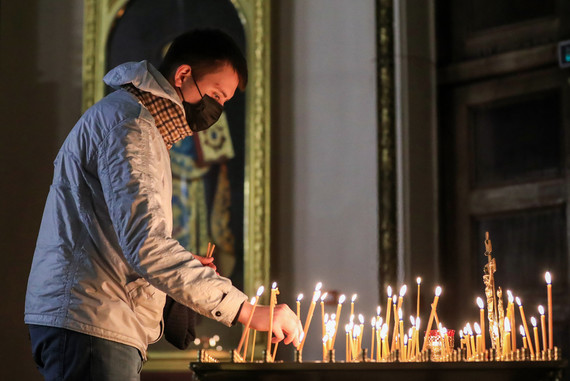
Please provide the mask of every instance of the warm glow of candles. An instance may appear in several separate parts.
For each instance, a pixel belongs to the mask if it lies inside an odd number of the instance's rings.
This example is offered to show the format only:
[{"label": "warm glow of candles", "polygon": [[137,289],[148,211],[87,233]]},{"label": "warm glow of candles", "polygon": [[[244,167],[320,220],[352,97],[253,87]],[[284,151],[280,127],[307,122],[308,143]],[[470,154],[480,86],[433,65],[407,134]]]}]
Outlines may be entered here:
[{"label": "warm glow of candles", "polygon": [[374,318],[371,318],[371,341],[370,358],[373,362],[374,356],[374,342],[376,321],[376,317],[372,317]]},{"label": "warm glow of candles", "polygon": [[531,337],[528,328],[524,312],[524,307],[523,309],[522,303],[519,297],[516,297],[515,299],[520,311],[521,318],[525,331],[527,339],[528,337],[527,344],[532,356],[534,356],[534,352],[533,347],[531,341]]},{"label": "warm glow of candles", "polygon": [[528,348],[527,343],[525,331],[523,325],[520,325],[519,327],[519,331],[522,337],[523,343],[523,348]]},{"label": "warm glow of candles", "polygon": [[357,298],[357,294],[353,294],[351,300],[351,315],[355,314],[354,313],[354,303]]},{"label": "warm glow of candles", "polygon": [[504,336],[503,351],[503,355],[507,355],[510,354],[511,350],[511,336],[510,338],[511,332],[511,327],[510,322],[508,317],[505,317],[504,324],[504,330],[505,332]]},{"label": "warm glow of candles", "polygon": [[436,310],[439,297],[441,295],[442,289],[440,286],[437,286],[435,292],[435,296],[433,301],[430,315],[426,329],[423,346],[422,348],[422,352],[426,350],[427,348],[429,332],[430,332]]},{"label": "warm glow of candles", "polygon": [[300,303],[303,298],[304,295],[301,293],[300,293],[297,298],[296,301],[296,308],[297,318],[300,319]]},{"label": "warm glow of candles", "polygon": [[350,348],[349,344],[350,340],[350,328],[349,324],[346,324],[345,326],[346,340],[346,352],[345,359],[347,363],[350,362]]},{"label": "warm glow of candles", "polygon": [[548,331],[549,345],[549,349],[553,349],[553,331],[552,300],[552,281],[550,272],[545,272],[545,280],[547,284],[547,296],[548,318]]},{"label": "warm glow of candles", "polygon": [[535,344],[536,354],[537,352],[537,358],[540,351],[539,338],[537,324],[535,317],[531,317],[531,324],[533,327],[533,332]]},{"label": "warm glow of candles", "polygon": [[486,349],[485,336],[485,328],[484,307],[484,303],[481,297],[477,297],[476,301],[478,306],[480,310],[480,328],[482,333],[481,334],[481,349],[483,353]]},{"label": "warm glow of candles", "polygon": [[391,312],[392,296],[392,290],[391,286],[387,286],[387,293],[388,299],[387,297],[386,313],[386,317],[385,322],[388,326],[386,334],[388,338],[389,332],[389,328]]},{"label": "warm glow of candles", "polygon": [[324,301],[325,301],[328,294],[327,292],[326,292],[322,294],[320,298],[321,313],[322,325],[322,336],[320,337],[324,337],[326,334],[325,320]]},{"label": "warm glow of candles", "polygon": [[546,350],[547,346],[547,342],[546,323],[544,307],[540,304],[538,307],[539,314],[541,315],[541,329],[542,333],[543,349]]},{"label": "warm glow of candles", "polygon": [[342,294],[339,298],[337,306],[336,314],[335,319],[335,324],[336,328],[331,342],[331,349],[334,349],[335,341],[336,341],[336,337],[339,325],[340,315],[342,307],[343,304],[346,298],[344,294]]},{"label": "warm glow of candles", "polygon": [[421,277],[417,277],[416,281],[417,283],[417,301],[416,316],[419,316],[420,306],[420,293],[421,281],[422,281]]},{"label": "warm glow of candles", "polygon": [[479,324],[475,322],[474,325],[474,330],[476,335],[477,353],[482,353],[483,351],[482,339],[481,334],[482,336],[482,331],[480,326]]},{"label": "warm glow of candles", "polygon": [[272,285],[270,297],[270,314],[269,323],[268,336],[267,341],[266,356],[271,356],[271,348],[272,332],[273,324],[274,310],[276,303],[276,296],[278,293],[277,287],[277,283],[275,281]]},{"label": "warm glow of candles", "polygon": [[316,286],[306,319],[303,332],[303,338],[301,342],[300,343],[298,350],[302,351],[307,335],[312,318],[314,312],[315,306],[320,297],[321,293],[320,289],[323,283],[319,282]]}]

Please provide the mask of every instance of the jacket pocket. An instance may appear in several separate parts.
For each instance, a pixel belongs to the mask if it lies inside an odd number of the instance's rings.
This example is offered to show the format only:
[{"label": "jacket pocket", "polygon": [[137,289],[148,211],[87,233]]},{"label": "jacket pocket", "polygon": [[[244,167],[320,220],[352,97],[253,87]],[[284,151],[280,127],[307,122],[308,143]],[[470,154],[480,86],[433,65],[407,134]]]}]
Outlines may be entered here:
[{"label": "jacket pocket", "polygon": [[131,307],[135,314],[138,321],[144,329],[148,343],[152,343],[158,341],[162,335],[163,328],[162,319],[163,310],[165,302],[165,294],[152,286],[144,278],[139,278],[126,285],[126,290],[130,299]]}]

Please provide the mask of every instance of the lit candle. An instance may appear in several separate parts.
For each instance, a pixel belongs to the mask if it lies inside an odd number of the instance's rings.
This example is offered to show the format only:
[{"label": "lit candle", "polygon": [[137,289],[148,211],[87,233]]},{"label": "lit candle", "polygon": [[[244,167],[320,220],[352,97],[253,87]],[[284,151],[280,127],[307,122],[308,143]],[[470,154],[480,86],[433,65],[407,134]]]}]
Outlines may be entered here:
[{"label": "lit candle", "polygon": [[527,343],[525,331],[523,325],[520,325],[519,327],[519,331],[522,337],[523,344],[523,348],[527,349],[528,348]]},{"label": "lit candle", "polygon": [[358,358],[358,354],[360,350],[359,342],[359,338],[361,333],[361,330],[360,325],[354,325],[353,330],[353,358],[356,359]]},{"label": "lit candle", "polygon": [[396,339],[398,335],[398,315],[397,308],[398,296],[394,295],[392,300],[393,304],[394,322],[394,327],[391,346],[391,350],[393,351],[397,349],[396,344]]},{"label": "lit candle", "polygon": [[447,334],[447,330],[444,326],[440,327],[440,334],[442,341],[442,357],[445,358],[450,351],[449,348],[449,342]]},{"label": "lit candle", "polygon": [[382,319],[381,317],[377,319],[376,324],[376,361],[381,361],[382,357],[381,344],[380,340],[381,336],[382,323]]},{"label": "lit candle", "polygon": [[407,359],[411,360],[413,358],[414,354],[414,347],[415,331],[415,327],[411,327],[408,331],[408,346]]},{"label": "lit candle", "polygon": [[403,361],[407,361],[407,357],[408,341],[408,336],[406,333],[404,336],[403,342],[402,359]]},{"label": "lit candle", "polygon": [[398,308],[396,309],[402,309],[403,299],[407,291],[407,286],[405,285],[403,285],[400,290],[399,295],[398,304]]},{"label": "lit candle", "polygon": [[271,346],[272,332],[273,324],[274,310],[276,302],[276,296],[278,293],[277,287],[277,283],[275,281],[272,285],[270,296],[270,315],[269,324],[268,337],[267,342],[266,355],[269,356],[271,355]]},{"label": "lit candle", "polygon": [[359,314],[359,334],[357,338],[358,340],[357,342],[358,346],[357,347],[359,351],[362,347],[362,336],[364,332],[364,318],[362,314]]},{"label": "lit candle", "polygon": [[386,334],[387,336],[389,333],[389,328],[391,312],[392,296],[392,290],[391,286],[388,286],[387,289],[387,293],[388,299],[387,297],[386,315],[385,324],[389,325],[388,326]]},{"label": "lit candle", "polygon": [[300,293],[297,298],[296,301],[296,307],[297,317],[300,321],[300,303],[303,298],[303,294],[301,293]]},{"label": "lit candle", "polygon": [[469,341],[471,348],[471,352],[472,356],[475,356],[477,353],[476,348],[474,335],[470,323],[467,323],[467,330],[469,334]]},{"label": "lit candle", "polygon": [[475,322],[474,325],[474,329],[476,336],[476,347],[477,353],[483,353],[483,348],[481,334],[482,336],[482,332],[481,328],[478,323]]},{"label": "lit candle", "polygon": [[420,326],[420,322],[421,322],[419,317],[416,317],[416,321],[415,330],[416,330],[415,334],[416,334],[415,342],[416,350],[415,348],[416,355],[419,355],[419,338]]},{"label": "lit candle", "polygon": [[435,291],[435,296],[433,301],[430,315],[426,329],[426,333],[424,339],[423,347],[422,348],[422,352],[426,350],[428,342],[428,336],[430,332],[432,324],[433,324],[434,314],[436,310],[439,297],[442,291],[441,287],[439,286],[438,285]]},{"label": "lit candle", "polygon": [[537,322],[535,318],[536,317],[531,317],[531,325],[533,326],[533,330],[535,345],[536,352],[537,354],[537,359],[540,352],[539,338],[538,333]]},{"label": "lit candle", "polygon": [[305,342],[314,311],[316,303],[320,297],[322,284],[320,281],[316,286],[306,319],[304,328],[303,333],[303,338],[299,346],[298,351],[302,351]]},{"label": "lit candle", "polygon": [[324,363],[326,361],[327,349],[328,336],[325,334],[322,338],[322,345],[323,343],[322,350],[322,359]]},{"label": "lit candle", "polygon": [[382,359],[384,360],[389,353],[389,349],[388,344],[386,339],[388,334],[388,326],[385,322],[382,327],[381,333],[382,351]]},{"label": "lit candle", "polygon": [[471,350],[470,339],[470,335],[469,330],[466,325],[463,331],[465,336],[465,343],[467,351],[467,357],[470,358],[471,358]]},{"label": "lit candle", "polygon": [[477,304],[480,310],[480,319],[481,339],[481,350],[483,353],[486,349],[485,336],[485,329],[484,308],[484,304],[482,298],[478,297],[477,298]]},{"label": "lit candle", "polygon": [[420,306],[420,291],[421,281],[422,281],[421,277],[417,277],[416,282],[417,280],[417,309],[416,307],[417,312],[416,316],[419,316]]},{"label": "lit candle", "polygon": [[[508,299],[507,316],[509,317],[510,321],[512,327],[516,327],[516,321],[514,309],[514,299],[513,295],[510,290],[507,290]],[[516,330],[512,336],[512,351],[516,350]]]},{"label": "lit candle", "polygon": [[331,349],[334,349],[334,346],[338,329],[340,317],[342,306],[345,300],[345,296],[343,293],[339,298],[337,306],[336,314],[335,319],[335,324],[336,328],[332,339],[331,345]]},{"label": "lit candle", "polygon": [[547,284],[547,289],[548,323],[548,329],[549,345],[549,349],[553,349],[553,327],[552,304],[552,291],[551,276],[549,272],[545,272],[545,280]]},{"label": "lit candle", "polygon": [[546,336],[547,338],[546,329],[546,324],[544,307],[542,305],[538,305],[538,310],[541,316],[541,326],[543,345],[543,349],[546,349],[547,347],[547,341]]},{"label": "lit candle", "polygon": [[505,325],[504,330],[505,331],[503,349],[503,355],[507,355],[510,354],[511,350],[511,337],[510,339],[511,331],[511,326],[508,317],[505,317],[504,324]]},{"label": "lit candle", "polygon": [[463,330],[462,328],[459,332],[460,340],[460,349],[463,349],[464,343],[464,337]]},{"label": "lit candle", "polygon": [[528,328],[523,308],[522,303],[519,297],[515,298],[517,304],[518,304],[521,317],[526,334],[528,347],[531,353],[531,356],[534,356],[534,352],[532,344],[530,338],[531,337]]},{"label": "lit candle", "polygon": [[257,304],[260,296],[261,296],[264,291],[264,287],[260,286],[257,291],[256,297],[252,299],[253,303],[253,306],[247,321],[246,324],[244,331],[242,334],[239,344],[238,343],[237,353],[240,353],[241,349],[242,346],[245,339],[246,333],[248,330]]},{"label": "lit candle", "polygon": [[322,336],[320,337],[324,337],[326,333],[325,320],[324,301],[326,298],[328,294],[326,291],[325,293],[323,293],[320,299],[321,312],[322,326]]},{"label": "lit candle", "polygon": [[351,300],[351,315],[355,314],[354,313],[354,303],[357,298],[357,294],[353,294]]}]

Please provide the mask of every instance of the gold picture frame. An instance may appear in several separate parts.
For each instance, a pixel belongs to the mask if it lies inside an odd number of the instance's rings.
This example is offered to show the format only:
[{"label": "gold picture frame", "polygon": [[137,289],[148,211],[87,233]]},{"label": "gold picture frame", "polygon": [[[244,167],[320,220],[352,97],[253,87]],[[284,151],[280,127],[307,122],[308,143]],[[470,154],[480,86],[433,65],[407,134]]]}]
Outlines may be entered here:
[{"label": "gold picture frame", "polygon": [[[270,0],[230,0],[237,12],[244,29],[246,40],[246,57],[248,62],[249,78],[246,94],[245,125],[245,155],[243,228],[244,254],[243,263],[244,292],[252,296],[261,284],[269,289],[270,243],[270,76]],[[124,9],[129,0],[84,0],[83,58],[82,73],[82,107],[84,111],[104,96],[105,88],[102,80],[106,70],[106,45],[114,22]],[[183,361],[187,370],[187,354],[158,354],[155,358],[163,357],[163,365],[170,369]],[[268,303],[267,295],[261,301]],[[157,369],[164,368],[161,364]]]}]

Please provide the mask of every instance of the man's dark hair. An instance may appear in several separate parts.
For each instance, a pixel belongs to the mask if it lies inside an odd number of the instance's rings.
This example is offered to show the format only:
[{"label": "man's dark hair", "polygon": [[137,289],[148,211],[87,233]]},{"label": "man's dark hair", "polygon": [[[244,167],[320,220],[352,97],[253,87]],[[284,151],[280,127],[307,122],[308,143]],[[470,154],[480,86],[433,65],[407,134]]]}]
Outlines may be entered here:
[{"label": "man's dark hair", "polygon": [[175,38],[168,50],[158,70],[167,78],[170,78],[179,66],[186,64],[191,66],[193,75],[197,79],[210,72],[227,63],[233,67],[237,74],[239,79],[238,88],[243,91],[246,86],[248,78],[247,62],[243,54],[240,49],[231,37],[222,31],[213,29],[197,29],[185,33]]}]

